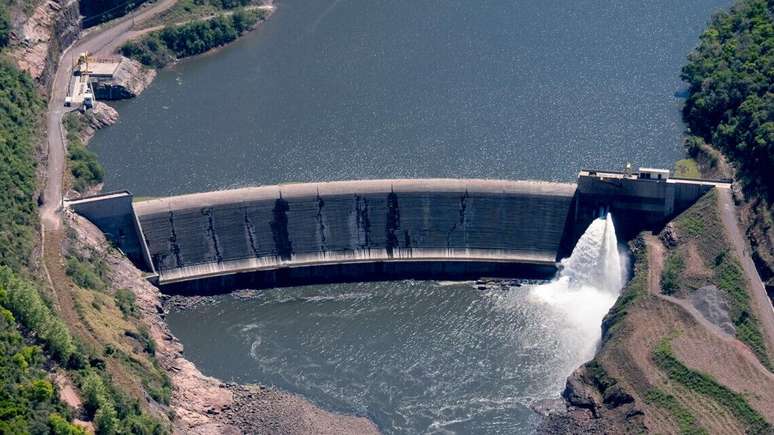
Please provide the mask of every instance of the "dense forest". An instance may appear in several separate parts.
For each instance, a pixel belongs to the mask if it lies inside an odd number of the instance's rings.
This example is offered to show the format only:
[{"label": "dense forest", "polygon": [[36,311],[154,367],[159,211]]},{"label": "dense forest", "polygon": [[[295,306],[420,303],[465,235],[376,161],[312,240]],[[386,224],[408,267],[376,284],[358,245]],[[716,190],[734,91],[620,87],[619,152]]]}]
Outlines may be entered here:
[{"label": "dense forest", "polygon": [[689,63],[683,68],[682,77],[690,84],[689,95],[683,111],[684,118],[693,134],[716,146],[734,161],[740,169],[738,176],[748,187],[770,197],[774,192],[774,0],[740,0],[727,12],[716,14],[701,37],[699,46],[689,57]]},{"label": "dense forest", "polygon": [[123,46],[121,50],[123,55],[137,60],[147,66],[162,67],[177,59],[191,56],[203,53],[215,47],[223,45],[233,41],[254,25],[264,14],[260,11],[237,11],[230,15],[225,15],[207,20],[196,21],[179,26],[168,26],[161,31],[152,33],[139,41],[131,42]]}]

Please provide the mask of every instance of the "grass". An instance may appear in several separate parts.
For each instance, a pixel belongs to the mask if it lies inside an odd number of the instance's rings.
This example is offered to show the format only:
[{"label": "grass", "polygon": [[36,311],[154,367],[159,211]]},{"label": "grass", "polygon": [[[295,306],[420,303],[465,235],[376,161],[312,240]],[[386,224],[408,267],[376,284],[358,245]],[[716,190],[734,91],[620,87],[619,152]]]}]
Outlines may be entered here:
[{"label": "grass", "polygon": [[664,264],[661,280],[661,287],[662,293],[669,295],[677,293],[681,287],[681,276],[685,268],[685,264],[681,253],[677,251],[671,251]]},{"label": "grass", "polygon": [[696,179],[701,178],[701,175],[698,164],[695,160],[688,158],[680,160],[675,163],[675,171],[674,176],[682,178],[691,178]]},{"label": "grass", "polygon": [[667,375],[670,380],[678,383],[697,393],[713,400],[726,409],[745,425],[749,434],[769,434],[773,428],[760,414],[749,405],[743,396],[719,383],[707,374],[689,368],[680,362],[674,355],[671,348],[671,336],[663,338],[653,351],[652,357],[657,366]]},{"label": "grass", "polygon": [[709,433],[705,429],[700,426],[695,416],[677,400],[674,396],[663,391],[657,388],[651,388],[646,393],[644,397],[646,403],[661,408],[669,413],[677,422],[680,434],[685,435],[704,435]]}]

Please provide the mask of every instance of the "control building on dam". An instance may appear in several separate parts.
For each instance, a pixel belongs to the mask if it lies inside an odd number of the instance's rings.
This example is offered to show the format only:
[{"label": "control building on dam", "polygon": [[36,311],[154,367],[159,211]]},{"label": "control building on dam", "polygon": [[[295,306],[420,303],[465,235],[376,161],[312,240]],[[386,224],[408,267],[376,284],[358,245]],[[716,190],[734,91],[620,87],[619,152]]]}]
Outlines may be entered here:
[{"label": "control building on dam", "polygon": [[93,222],[140,268],[148,272],[166,292],[219,292],[225,289],[252,288],[313,283],[409,278],[428,279],[467,279],[481,277],[548,277],[555,273],[558,259],[566,256],[591,221],[606,211],[612,212],[622,237],[627,238],[644,229],[656,229],[714,187],[728,188],[725,182],[670,179],[667,171],[642,171],[636,174],[582,170],[576,183],[458,179],[362,180],[264,186],[176,196],[133,203],[131,193],[119,192],[67,202],[67,206]]}]

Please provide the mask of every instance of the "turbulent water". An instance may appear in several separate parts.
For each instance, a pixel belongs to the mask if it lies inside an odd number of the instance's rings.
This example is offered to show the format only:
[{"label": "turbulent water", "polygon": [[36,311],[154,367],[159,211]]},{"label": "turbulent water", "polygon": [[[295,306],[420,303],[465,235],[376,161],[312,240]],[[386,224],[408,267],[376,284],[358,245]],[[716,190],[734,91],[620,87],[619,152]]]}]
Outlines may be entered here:
[{"label": "turbulent water", "polygon": [[249,301],[223,295],[213,304],[170,314],[168,320],[173,330],[186,345],[186,354],[207,373],[229,380],[271,384],[295,392],[328,409],[370,416],[385,433],[523,433],[534,429],[540,420],[528,407],[534,401],[558,396],[567,375],[576,367],[592,357],[600,335],[600,322],[620,291],[625,276],[611,218],[594,220],[554,281],[541,285],[504,288],[495,285],[480,291],[472,283],[394,282],[302,287],[264,291]]}]

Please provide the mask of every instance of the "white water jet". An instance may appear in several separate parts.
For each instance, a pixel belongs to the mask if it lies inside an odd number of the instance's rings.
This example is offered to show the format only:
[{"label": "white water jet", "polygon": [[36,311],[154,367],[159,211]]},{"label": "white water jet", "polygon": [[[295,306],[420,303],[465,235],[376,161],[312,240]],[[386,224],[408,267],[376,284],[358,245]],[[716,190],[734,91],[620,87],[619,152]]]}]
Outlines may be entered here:
[{"label": "white water jet", "polygon": [[578,357],[588,360],[592,358],[601,337],[601,322],[605,315],[615,302],[625,282],[625,260],[619,252],[612,216],[608,213],[606,217],[595,219],[578,241],[570,257],[562,260],[560,270],[556,278],[549,283],[533,287],[530,294],[533,299],[549,305],[561,314],[577,339],[578,347]]}]

